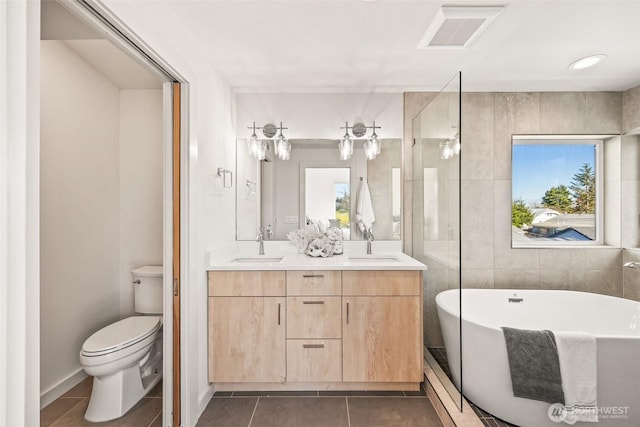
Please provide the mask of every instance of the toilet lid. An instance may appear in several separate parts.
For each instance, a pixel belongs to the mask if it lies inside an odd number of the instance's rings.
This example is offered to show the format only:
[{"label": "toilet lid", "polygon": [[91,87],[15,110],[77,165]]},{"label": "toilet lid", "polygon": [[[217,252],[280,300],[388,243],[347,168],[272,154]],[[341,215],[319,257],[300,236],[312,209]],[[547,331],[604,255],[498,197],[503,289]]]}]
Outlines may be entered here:
[{"label": "toilet lid", "polygon": [[103,353],[127,347],[140,341],[153,334],[160,328],[162,318],[158,316],[135,316],[126,318],[105,327],[96,332],[87,339],[83,345],[82,350],[85,354],[90,353]]}]

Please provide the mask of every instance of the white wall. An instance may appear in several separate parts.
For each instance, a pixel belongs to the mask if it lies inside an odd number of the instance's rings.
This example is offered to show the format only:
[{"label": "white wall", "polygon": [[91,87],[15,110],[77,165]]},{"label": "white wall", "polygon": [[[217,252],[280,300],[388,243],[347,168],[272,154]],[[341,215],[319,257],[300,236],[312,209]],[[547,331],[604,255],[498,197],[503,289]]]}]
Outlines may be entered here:
[{"label": "white wall", "polygon": [[39,46],[40,2],[26,1],[2,1],[0,5],[0,26],[3,30],[0,39],[0,145],[0,262],[0,426],[37,426],[39,422],[39,308],[39,229],[38,225],[39,203]]},{"label": "white wall", "polygon": [[269,123],[278,125],[281,120],[284,126],[290,128],[283,133],[290,139],[339,139],[345,132],[342,128],[347,121],[351,127],[358,120],[371,127],[373,121],[382,128],[376,131],[380,138],[402,138],[403,120],[403,93],[349,93],[327,94],[312,93],[306,94],[237,94],[237,134],[239,138],[248,138],[252,133],[248,128],[255,120],[257,127]]},{"label": "white wall", "polygon": [[[184,238],[187,244],[181,248],[184,257],[182,287],[182,346],[181,359],[183,372],[182,379],[183,406],[182,423],[186,426],[194,426],[215,390],[207,381],[207,293],[206,270],[208,263],[206,252],[232,245],[235,239],[235,181],[232,189],[222,189],[222,181],[216,174],[218,166],[235,171],[235,141],[234,102],[229,85],[217,74],[211,64],[202,62],[200,57],[191,53],[187,46],[197,46],[198,42],[190,38],[189,28],[178,28],[170,32],[157,25],[159,15],[171,22],[173,14],[171,2],[163,1],[154,2],[154,13],[150,15],[146,2],[124,2],[116,0],[105,0],[104,4],[109,8],[160,56],[179,72],[189,84],[188,123],[189,146],[185,153],[183,165],[188,176],[183,195],[187,214],[184,218]],[[171,402],[165,402],[165,425],[171,414],[166,409],[171,407]]]},{"label": "white wall", "polygon": [[120,297],[120,317],[126,317],[134,312],[131,270],[144,265],[162,265],[163,233],[163,179],[162,90],[120,90],[119,103],[119,271]]},{"label": "white wall", "polygon": [[42,68],[41,151],[41,347],[41,390],[43,407],[85,376],[78,359],[78,353],[85,339],[103,326],[133,313],[133,291],[130,269],[144,265],[160,265],[162,261],[163,190],[162,109],[162,90],[121,90],[81,58],[62,41],[43,41],[41,53]]},{"label": "white wall", "polygon": [[86,338],[98,329],[119,318],[118,253],[118,154],[119,90],[114,85],[74,53],[63,41],[43,41],[41,53],[41,306],[41,390],[45,393],[80,370],[78,352]]}]

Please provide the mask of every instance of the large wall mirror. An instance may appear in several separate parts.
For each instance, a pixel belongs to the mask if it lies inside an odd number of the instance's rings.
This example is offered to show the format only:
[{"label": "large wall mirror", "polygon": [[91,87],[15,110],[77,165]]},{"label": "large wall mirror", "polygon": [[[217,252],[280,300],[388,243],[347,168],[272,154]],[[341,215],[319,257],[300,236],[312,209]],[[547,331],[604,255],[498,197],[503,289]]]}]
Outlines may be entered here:
[{"label": "large wall mirror", "polygon": [[251,156],[245,138],[237,142],[237,187],[236,232],[237,240],[255,240],[258,228],[263,228],[265,239],[286,240],[289,232],[306,225],[312,225],[322,231],[330,226],[339,227],[345,240],[363,240],[364,236],[358,215],[367,205],[362,187],[366,183],[369,191],[370,209],[375,219],[371,226],[375,240],[399,240],[401,235],[401,139],[381,139],[381,152],[372,160],[367,160],[361,142],[357,140],[350,160],[339,160],[338,140],[290,140],[291,147],[290,160],[281,160],[274,154],[273,142],[269,141],[265,161],[259,161]]}]

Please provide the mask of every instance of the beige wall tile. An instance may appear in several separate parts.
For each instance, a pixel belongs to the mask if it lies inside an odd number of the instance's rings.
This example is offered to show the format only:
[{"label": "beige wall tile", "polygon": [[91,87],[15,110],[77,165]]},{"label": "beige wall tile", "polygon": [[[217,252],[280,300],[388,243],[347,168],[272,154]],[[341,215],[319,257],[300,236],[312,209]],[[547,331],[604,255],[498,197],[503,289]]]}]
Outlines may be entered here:
[{"label": "beige wall tile", "polygon": [[585,268],[580,269],[540,269],[540,289],[548,289],[586,291],[586,281]]},{"label": "beige wall tile", "polygon": [[542,92],[540,96],[540,132],[544,134],[569,134],[573,133],[578,134],[583,133],[586,125],[586,94],[583,92]]},{"label": "beige wall tile", "polygon": [[539,269],[530,269],[508,270],[496,269],[494,275],[494,287],[497,289],[539,289],[540,287]]},{"label": "beige wall tile", "polygon": [[593,133],[604,134],[606,133],[617,134],[621,133],[622,127],[622,94],[619,92],[586,92],[586,121],[583,133]]},{"label": "beige wall tile", "polygon": [[556,249],[540,249],[540,270],[558,270],[563,269],[584,270],[586,267],[585,260],[586,254],[584,249],[562,248]]},{"label": "beige wall tile", "polygon": [[462,124],[462,153],[461,158],[463,179],[494,179],[494,93],[467,93],[462,96],[463,119]]},{"label": "beige wall tile", "polygon": [[621,270],[586,270],[585,277],[586,282],[585,285],[585,290],[589,292],[613,296],[619,297],[623,297],[623,279]]},{"label": "beige wall tile", "polygon": [[472,289],[470,288],[479,289],[489,289],[494,288],[494,269],[463,269],[462,274],[462,287]]},{"label": "beige wall tile", "polygon": [[640,86],[624,91],[622,97],[622,124],[623,132],[626,133],[640,127]]},{"label": "beige wall tile", "polygon": [[618,248],[595,248],[591,249],[585,249],[585,268],[589,270],[621,270],[622,266],[622,250]]}]

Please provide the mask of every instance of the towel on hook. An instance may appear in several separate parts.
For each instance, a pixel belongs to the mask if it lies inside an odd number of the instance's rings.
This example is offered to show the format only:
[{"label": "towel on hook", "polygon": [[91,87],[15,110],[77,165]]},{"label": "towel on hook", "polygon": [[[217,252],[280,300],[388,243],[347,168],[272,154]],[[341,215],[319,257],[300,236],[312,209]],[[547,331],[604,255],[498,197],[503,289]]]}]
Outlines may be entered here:
[{"label": "towel on hook", "polygon": [[564,422],[572,425],[579,421],[586,422],[598,422],[597,393],[597,356],[596,339],[592,334],[581,332],[554,332],[557,348],[562,381],[562,387],[565,399],[564,406]]},{"label": "towel on hook", "polygon": [[375,222],[375,217],[368,185],[366,180],[361,180],[356,209],[356,222],[361,232],[371,229],[373,222]]}]

